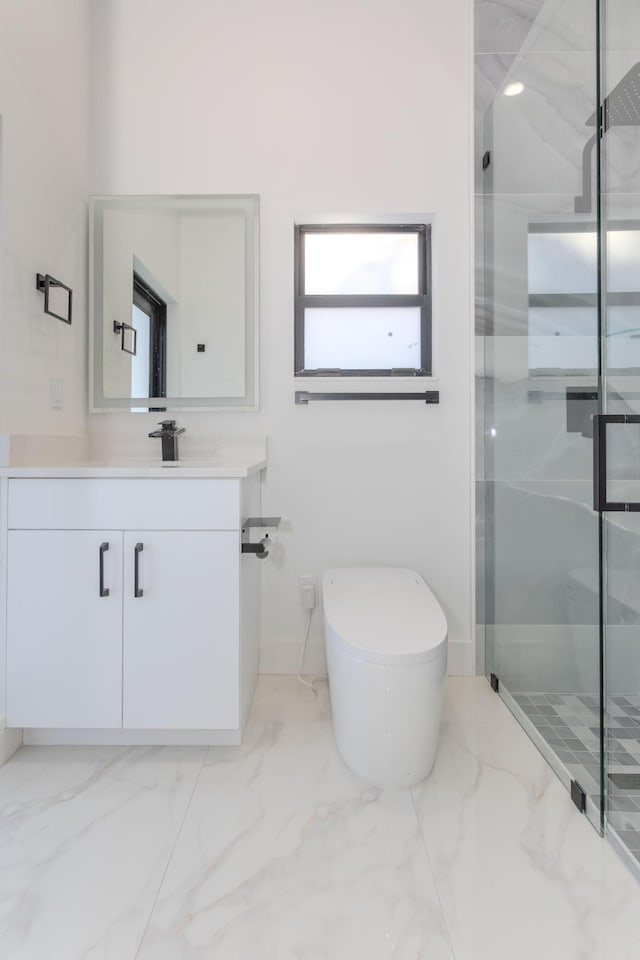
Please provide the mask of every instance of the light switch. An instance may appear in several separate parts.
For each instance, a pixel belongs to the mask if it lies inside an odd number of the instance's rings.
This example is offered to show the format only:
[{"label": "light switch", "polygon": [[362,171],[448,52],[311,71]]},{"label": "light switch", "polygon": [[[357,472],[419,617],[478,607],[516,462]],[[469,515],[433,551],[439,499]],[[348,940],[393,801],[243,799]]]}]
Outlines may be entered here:
[{"label": "light switch", "polygon": [[50,377],[50,407],[53,409],[63,409],[64,403],[64,382],[62,378]]}]

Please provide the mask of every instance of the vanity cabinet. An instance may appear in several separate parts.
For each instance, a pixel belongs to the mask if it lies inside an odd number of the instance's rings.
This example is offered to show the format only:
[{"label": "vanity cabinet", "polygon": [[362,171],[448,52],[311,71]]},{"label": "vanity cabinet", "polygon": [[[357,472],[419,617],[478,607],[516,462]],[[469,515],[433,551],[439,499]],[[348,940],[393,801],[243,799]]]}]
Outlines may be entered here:
[{"label": "vanity cabinet", "polygon": [[255,558],[242,558],[240,540],[244,488],[251,480],[165,479],[9,479],[8,487],[7,584],[7,717],[9,725],[27,727],[194,731],[240,731],[257,673],[257,618],[251,609],[258,604]]}]

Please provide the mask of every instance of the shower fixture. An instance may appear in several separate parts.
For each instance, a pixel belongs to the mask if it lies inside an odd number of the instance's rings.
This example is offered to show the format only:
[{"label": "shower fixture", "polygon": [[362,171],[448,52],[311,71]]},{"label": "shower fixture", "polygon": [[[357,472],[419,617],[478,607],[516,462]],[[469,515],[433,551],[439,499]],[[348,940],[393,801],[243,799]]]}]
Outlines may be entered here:
[{"label": "shower fixture", "polygon": [[613,126],[640,126],[640,61],[633,66],[605,99],[600,110],[596,110],[586,121],[587,126],[597,127],[596,131],[588,140],[583,149],[582,170],[583,190],[582,195],[576,197],[574,207],[576,213],[590,213],[592,206],[591,198],[592,184],[592,152],[599,136],[602,137]]}]

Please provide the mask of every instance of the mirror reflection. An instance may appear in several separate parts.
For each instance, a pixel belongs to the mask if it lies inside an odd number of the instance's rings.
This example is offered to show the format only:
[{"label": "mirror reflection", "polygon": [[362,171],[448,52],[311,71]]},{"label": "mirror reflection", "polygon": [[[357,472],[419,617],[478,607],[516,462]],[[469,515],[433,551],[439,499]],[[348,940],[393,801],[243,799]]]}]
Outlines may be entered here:
[{"label": "mirror reflection", "polygon": [[94,409],[161,410],[171,407],[255,407],[257,403],[257,334],[258,198],[254,196],[194,197],[153,197],[91,197],[93,374],[92,397]]}]

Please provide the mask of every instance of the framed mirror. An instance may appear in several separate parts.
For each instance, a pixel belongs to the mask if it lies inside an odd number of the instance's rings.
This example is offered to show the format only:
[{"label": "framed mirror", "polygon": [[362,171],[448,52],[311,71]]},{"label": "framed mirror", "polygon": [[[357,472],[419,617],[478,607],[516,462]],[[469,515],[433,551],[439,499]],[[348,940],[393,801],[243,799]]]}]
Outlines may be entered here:
[{"label": "framed mirror", "polygon": [[90,402],[91,412],[120,410],[138,412],[219,407],[248,410],[258,409],[259,196],[255,195],[206,196],[95,196],[90,198]]}]

